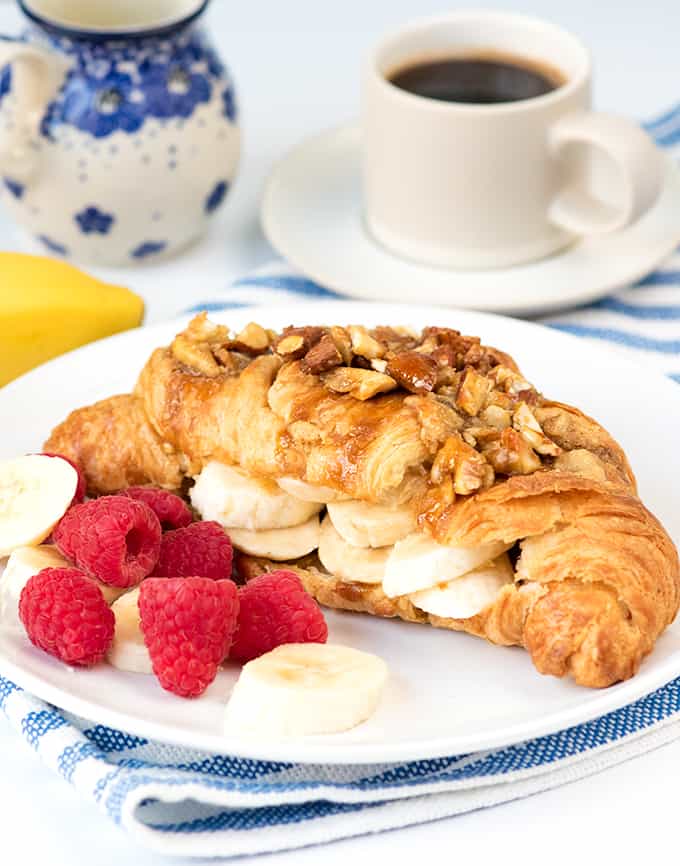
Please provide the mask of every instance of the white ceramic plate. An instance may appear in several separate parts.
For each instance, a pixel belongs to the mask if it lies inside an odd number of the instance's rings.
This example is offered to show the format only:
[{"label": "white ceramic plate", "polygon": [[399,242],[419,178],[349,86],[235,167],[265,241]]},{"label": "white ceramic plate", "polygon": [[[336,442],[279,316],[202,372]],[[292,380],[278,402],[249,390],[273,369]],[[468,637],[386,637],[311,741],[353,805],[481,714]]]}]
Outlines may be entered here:
[{"label": "white ceramic plate", "polygon": [[512,268],[470,271],[433,267],[400,258],[376,242],[366,230],[362,216],[360,173],[360,130],[352,124],[311,137],[294,148],[275,166],[266,187],[261,210],[262,225],[271,244],[288,260],[320,284],[354,298],[392,302],[430,303],[519,315],[543,313],[590,302],[648,274],[680,244],[680,173],[669,158],[664,188],[656,205],[641,219],[624,231],[584,239],[554,256]]},{"label": "white ceramic plate", "polygon": [[[226,737],[220,732],[224,706],[239,670],[227,668],[202,698],[190,702],[162,691],[153,677],[124,673],[103,665],[91,671],[73,671],[32,647],[23,633],[0,623],[0,671],[33,693],[74,713],[145,736],[209,750],[263,759],[345,763],[396,761],[448,755],[507,744],[567,727],[626,704],[680,674],[680,623],[668,630],[634,679],[603,691],[587,690],[537,673],[522,649],[494,647],[472,636],[360,615],[329,612],[330,640],[373,652],[387,660],[391,675],[383,704],[372,720],[345,734],[288,741]],[[511,352],[529,377],[547,394],[574,404],[603,421],[624,446],[638,474],[642,496],[678,542],[680,538],[680,510],[678,503],[677,432],[680,428],[680,389],[672,382],[562,334],[529,323],[477,313],[430,308],[331,302],[234,312],[216,317],[237,328],[253,318],[274,329],[288,324],[349,322],[451,325]],[[152,349],[169,341],[180,327],[176,322],[131,332],[96,343],[49,363],[0,391],[0,458],[38,449],[52,427],[76,407],[130,388]]]}]

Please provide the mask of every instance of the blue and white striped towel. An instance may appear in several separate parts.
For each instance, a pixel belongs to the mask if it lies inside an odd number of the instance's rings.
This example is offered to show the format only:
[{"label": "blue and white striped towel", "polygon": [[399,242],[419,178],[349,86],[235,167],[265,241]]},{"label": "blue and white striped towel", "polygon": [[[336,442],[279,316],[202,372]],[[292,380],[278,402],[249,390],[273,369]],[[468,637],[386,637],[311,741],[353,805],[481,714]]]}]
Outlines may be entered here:
[{"label": "blue and white striped towel", "polygon": [[[261,762],[198,752],[149,741],[72,716],[46,705],[0,676],[0,707],[19,734],[40,754],[44,761],[146,846],[168,854],[202,857],[225,857],[291,848],[426,822],[523,797],[576,780],[657,747],[680,736],[680,678],[623,709],[562,732],[494,751],[390,765],[333,767]],[[665,266],[633,287],[587,307],[545,319],[548,324],[588,339],[604,342],[680,380],[680,250]],[[202,304],[200,308],[219,309],[308,297],[338,297],[280,263],[275,263]],[[647,126],[661,145],[680,150],[680,106]]]}]

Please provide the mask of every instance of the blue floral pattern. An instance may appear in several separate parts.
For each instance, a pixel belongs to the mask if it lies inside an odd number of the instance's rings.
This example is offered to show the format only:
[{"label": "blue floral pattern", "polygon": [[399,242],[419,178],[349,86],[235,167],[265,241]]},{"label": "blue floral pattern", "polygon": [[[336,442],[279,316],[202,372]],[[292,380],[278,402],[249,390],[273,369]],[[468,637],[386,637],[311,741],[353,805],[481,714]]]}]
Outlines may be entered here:
[{"label": "blue floral pattern", "polygon": [[3,99],[11,90],[11,82],[12,78],[11,71],[11,66],[6,66],[0,70],[0,104]]},{"label": "blue floral pattern", "polygon": [[138,259],[143,259],[152,255],[156,255],[165,250],[167,244],[163,241],[148,241],[141,244],[131,252],[131,257]]},{"label": "blue floral pattern", "polygon": [[228,182],[223,180],[218,182],[206,200],[205,205],[205,210],[208,214],[214,212],[223,202],[228,190]]},{"label": "blue floral pattern", "polygon": [[68,256],[68,248],[43,234],[38,236],[38,240],[51,252],[60,256]]},{"label": "blue floral pattern", "polygon": [[21,199],[23,196],[25,190],[25,186],[17,181],[12,179],[8,177],[4,177],[3,180],[4,185],[11,194],[17,199]]},{"label": "blue floral pattern", "polygon": [[89,206],[81,212],[75,215],[75,219],[79,226],[81,231],[86,234],[96,233],[104,235],[108,234],[115,220],[113,216],[100,210],[95,206]]},{"label": "blue floral pattern", "polygon": [[[210,101],[214,88],[222,86],[227,75],[224,66],[198,30],[191,29],[173,39],[150,38],[117,43],[59,40],[55,47],[68,55],[74,62],[57,97],[49,106],[41,124],[42,135],[53,140],[56,129],[62,125],[70,125],[101,139],[119,131],[131,134],[138,131],[148,119],[185,119],[191,116],[197,107]],[[233,120],[235,116],[233,92],[230,85],[224,93],[225,115]]]},{"label": "blue floral pattern", "polygon": [[223,108],[224,116],[228,118],[232,123],[236,123],[237,112],[235,96],[233,88],[230,83],[225,89],[222,94]]}]

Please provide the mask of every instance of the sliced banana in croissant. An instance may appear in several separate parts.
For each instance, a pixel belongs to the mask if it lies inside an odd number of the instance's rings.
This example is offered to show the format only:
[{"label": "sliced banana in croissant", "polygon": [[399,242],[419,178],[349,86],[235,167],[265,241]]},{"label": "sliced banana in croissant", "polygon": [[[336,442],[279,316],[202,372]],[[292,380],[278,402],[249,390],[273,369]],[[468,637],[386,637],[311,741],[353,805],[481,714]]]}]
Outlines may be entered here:
[{"label": "sliced banana in croissant", "polygon": [[475,615],[494,602],[499,592],[505,584],[514,582],[514,570],[507,554],[503,554],[495,560],[479,567],[462,576],[443,584],[414,593],[410,597],[410,601],[419,609],[436,616],[449,619],[465,619]]},{"label": "sliced banana in croissant", "polygon": [[336,531],[350,544],[360,547],[380,548],[393,544],[416,530],[417,526],[415,511],[409,506],[394,507],[352,500],[344,502],[329,502],[328,511]]},{"label": "sliced banana in croissant", "polygon": [[382,581],[388,556],[392,548],[388,547],[379,548],[361,547],[356,547],[346,542],[336,530],[329,516],[327,514],[322,521],[319,542],[318,556],[323,566],[330,574],[347,581],[371,584],[378,584]]},{"label": "sliced banana in croissant", "polygon": [[293,560],[305,556],[318,548],[320,533],[319,515],[315,515],[306,522],[297,526],[282,529],[258,530],[236,529],[232,528],[228,530],[229,537],[236,548],[250,555],[264,557],[277,561]]},{"label": "sliced banana in croissant", "polygon": [[407,595],[451,581],[496,558],[512,546],[501,542],[479,545],[475,547],[451,547],[439,544],[425,533],[415,533],[395,544],[387,560],[383,582],[383,590],[388,597]]},{"label": "sliced banana in croissant", "polygon": [[277,479],[277,483],[286,493],[303,501],[319,503],[325,503],[350,499],[347,495],[342,492],[326,486],[316,485],[291,477],[282,477]]},{"label": "sliced banana in croissant", "polygon": [[227,529],[236,528],[251,530],[280,529],[299,525],[306,522],[323,508],[323,503],[304,501],[287,493],[274,481],[250,476],[235,467],[212,461],[207,464],[199,475],[190,493],[192,503],[204,520],[215,520]]}]

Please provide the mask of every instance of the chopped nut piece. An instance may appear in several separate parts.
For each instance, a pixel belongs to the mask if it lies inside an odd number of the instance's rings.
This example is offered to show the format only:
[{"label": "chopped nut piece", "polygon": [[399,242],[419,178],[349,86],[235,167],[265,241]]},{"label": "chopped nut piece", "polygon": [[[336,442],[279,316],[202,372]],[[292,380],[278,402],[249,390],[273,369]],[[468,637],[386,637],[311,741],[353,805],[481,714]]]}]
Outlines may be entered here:
[{"label": "chopped nut piece", "polygon": [[607,482],[607,474],[604,466],[601,460],[595,455],[584,449],[577,449],[569,452],[564,452],[555,460],[554,467],[556,469],[576,474],[596,481]]},{"label": "chopped nut piece", "polygon": [[352,343],[348,331],[342,327],[335,326],[330,328],[329,333],[342,357],[342,363],[347,366],[351,365],[353,352],[352,351]]},{"label": "chopped nut piece", "polygon": [[431,472],[431,479],[434,484],[441,484],[447,474],[452,474],[455,494],[467,495],[493,483],[493,472],[482,455],[464,441],[459,434],[454,434],[448,438],[434,460]]},{"label": "chopped nut piece", "polygon": [[370,335],[392,352],[398,352],[414,348],[418,342],[415,334],[410,330],[405,328],[385,326],[378,326],[370,332]]},{"label": "chopped nut piece", "polygon": [[219,344],[228,342],[230,336],[229,329],[225,326],[214,323],[209,320],[206,312],[202,312],[193,318],[183,333],[184,337],[189,341],[202,343]]},{"label": "chopped nut piece", "polygon": [[437,379],[437,365],[434,360],[426,356],[420,355],[414,351],[404,351],[389,359],[386,371],[400,385],[413,393],[426,393],[432,391]]},{"label": "chopped nut piece", "polygon": [[318,343],[311,348],[305,355],[301,364],[302,370],[307,373],[318,375],[342,364],[343,360],[342,356],[339,350],[330,334],[325,334]]},{"label": "chopped nut piece", "polygon": [[270,339],[267,331],[259,325],[251,321],[230,343],[229,348],[244,352],[248,354],[260,354],[264,352],[268,349],[270,343]]},{"label": "chopped nut piece", "polygon": [[188,338],[183,333],[174,338],[171,348],[172,355],[180,362],[192,370],[211,378],[218,376],[221,370],[207,342],[197,342]]},{"label": "chopped nut piece", "polygon": [[491,443],[483,449],[483,454],[496,472],[503,475],[530,474],[541,467],[541,460],[525,439],[515,430],[507,427],[501,434],[499,439]]},{"label": "chopped nut piece", "polygon": [[482,408],[491,389],[491,382],[486,378],[480,375],[471,368],[467,367],[464,372],[461,380],[457,397],[457,405],[470,416],[476,416]]},{"label": "chopped nut piece", "polygon": [[512,415],[508,410],[496,405],[490,405],[480,413],[480,418],[485,424],[500,430],[504,429],[512,425]]},{"label": "chopped nut piece", "polygon": [[507,394],[517,395],[522,391],[527,390],[534,391],[533,387],[520,375],[507,366],[499,365],[491,370],[488,377],[498,386],[502,387]]},{"label": "chopped nut piece", "polygon": [[302,357],[305,353],[305,339],[300,335],[289,335],[281,338],[276,345],[276,353],[289,360],[296,360]]},{"label": "chopped nut piece", "polygon": [[412,409],[417,415],[419,423],[421,440],[432,454],[436,453],[450,436],[463,428],[464,423],[462,418],[450,405],[431,395],[411,395],[404,400],[404,405]]},{"label": "chopped nut piece", "polygon": [[487,408],[492,406],[501,408],[507,411],[511,411],[515,406],[517,401],[512,396],[501,391],[492,390],[487,397],[486,404]]},{"label": "chopped nut piece", "polygon": [[525,402],[521,402],[516,409],[513,416],[513,427],[522,435],[538,454],[549,456],[557,456],[562,453],[562,449],[545,435],[539,423],[530,408]]},{"label": "chopped nut piece", "polygon": [[375,371],[358,368],[339,367],[323,375],[322,380],[329,389],[337,393],[346,393],[355,398],[363,401],[369,399],[379,393],[384,393],[395,389],[398,385],[392,377]]},{"label": "chopped nut piece", "polygon": [[474,448],[477,444],[475,436],[471,433],[469,429],[462,433],[462,436],[465,442]]},{"label": "chopped nut piece", "polygon": [[365,327],[357,325],[350,325],[348,329],[351,341],[351,346],[354,353],[370,360],[382,358],[385,354],[386,348],[383,344],[370,335],[368,331]]},{"label": "chopped nut piece", "polygon": [[387,366],[387,361],[383,359],[377,359],[371,359],[371,365],[372,369],[378,372],[385,373]]}]

